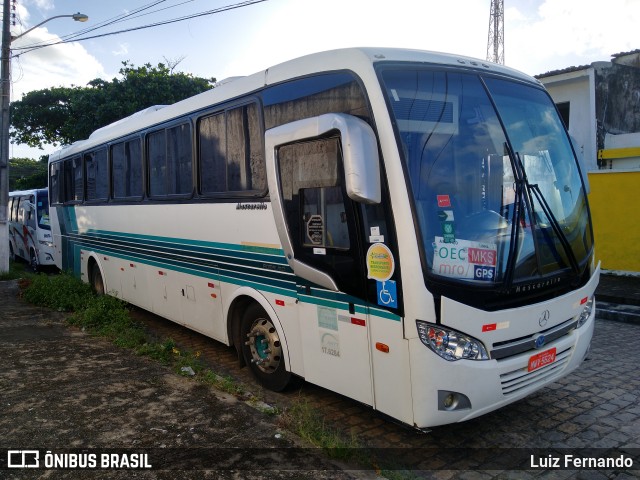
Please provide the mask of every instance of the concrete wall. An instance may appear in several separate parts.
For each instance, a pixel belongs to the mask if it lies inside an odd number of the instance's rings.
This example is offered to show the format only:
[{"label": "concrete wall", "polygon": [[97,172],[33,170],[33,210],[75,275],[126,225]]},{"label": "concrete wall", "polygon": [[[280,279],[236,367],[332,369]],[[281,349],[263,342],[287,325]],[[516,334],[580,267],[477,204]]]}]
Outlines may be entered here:
[{"label": "concrete wall", "polygon": [[588,173],[591,190],[589,197],[590,205],[593,221],[597,259],[602,262],[602,268],[608,270],[632,272],[640,272],[640,205],[638,201],[637,189],[640,184],[640,171],[608,171],[603,170]]},{"label": "concrete wall", "polygon": [[577,149],[577,154],[581,156],[587,171],[598,170],[597,153],[595,110],[594,96],[592,93],[593,69],[588,69],[542,78],[540,79],[556,104],[569,102],[570,106],[569,117],[569,133],[574,141]]},{"label": "concrete wall", "polygon": [[596,78],[595,85],[596,111],[596,118],[598,122],[598,149],[605,149],[605,134],[625,134],[640,132],[640,68],[606,62],[597,62],[593,64]]}]

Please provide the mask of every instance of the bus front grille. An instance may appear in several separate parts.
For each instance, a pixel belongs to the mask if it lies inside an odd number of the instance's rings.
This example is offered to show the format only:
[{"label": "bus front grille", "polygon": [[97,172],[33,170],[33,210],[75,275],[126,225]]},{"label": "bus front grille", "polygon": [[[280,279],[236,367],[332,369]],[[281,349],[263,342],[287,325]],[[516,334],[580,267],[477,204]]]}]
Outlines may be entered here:
[{"label": "bus front grille", "polygon": [[500,375],[502,390],[502,394],[507,395],[514,394],[525,388],[545,383],[551,377],[562,371],[568,362],[574,347],[570,347],[557,353],[555,361],[552,363],[536,370],[529,372],[527,364],[523,367],[504,374]]},{"label": "bus front grille", "polygon": [[506,341],[495,343],[490,353],[491,359],[500,360],[522,354],[529,351],[533,352],[537,349],[536,344],[536,337],[540,335],[544,335],[546,344],[549,344],[567,335],[575,329],[577,325],[577,316],[560,324],[532,335]]}]

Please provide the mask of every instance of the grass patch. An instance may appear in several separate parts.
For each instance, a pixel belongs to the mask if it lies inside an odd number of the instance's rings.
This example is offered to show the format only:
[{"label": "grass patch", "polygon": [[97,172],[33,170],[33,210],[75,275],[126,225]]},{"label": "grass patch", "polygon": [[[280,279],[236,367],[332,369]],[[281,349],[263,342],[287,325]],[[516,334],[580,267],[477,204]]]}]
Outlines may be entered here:
[{"label": "grass patch", "polygon": [[51,276],[43,274],[31,275],[23,278],[21,282],[22,291],[22,295],[25,300],[35,305],[47,307],[62,312],[73,312],[80,313],[90,306],[96,297],[94,295],[89,285],[84,283],[67,273]]},{"label": "grass patch", "polygon": [[310,443],[325,450],[331,457],[344,460],[349,459],[354,459],[354,455],[361,447],[355,436],[345,437],[341,430],[330,426],[326,424],[325,417],[321,414],[305,400],[298,400],[281,414],[280,420],[284,428],[292,431],[305,440]]},{"label": "grass patch", "polygon": [[240,396],[244,394],[244,390],[231,376],[221,376],[206,368],[200,357],[200,352],[191,352],[187,350],[180,350],[173,339],[169,338],[159,341],[153,341],[145,331],[142,325],[130,316],[127,303],[113,296],[107,295],[97,296],[88,285],[69,273],[62,273],[58,275],[22,275],[20,282],[23,298],[33,304],[64,312],[71,312],[67,319],[68,323],[94,335],[107,338],[119,347],[131,349],[138,355],[149,357],[165,365],[170,366],[180,375],[194,378],[228,393]]},{"label": "grass patch", "polygon": [[[176,373],[196,380],[238,397],[246,397],[247,393],[241,384],[231,376],[221,376],[206,367],[199,352],[180,350],[172,338],[154,341],[146,333],[142,325],[131,317],[126,303],[110,295],[96,296],[89,286],[70,274],[50,275],[25,275],[22,269],[20,284],[23,298],[30,303],[59,311],[70,312],[67,322],[94,335],[107,338],[120,347],[130,349],[139,355],[146,356],[172,368]],[[343,430],[328,425],[323,415],[306,400],[300,400],[282,411],[276,408],[263,408],[265,415],[278,416],[278,422],[281,427],[294,433],[312,445],[322,448],[330,458],[353,462],[381,472],[376,462],[359,443],[355,435],[345,435]],[[409,478],[396,472],[382,470],[390,478]],[[259,406],[260,399],[252,398]]]},{"label": "grass patch", "polygon": [[26,275],[26,269],[25,271],[26,264],[21,262],[11,261],[13,262],[9,262],[9,271],[0,273],[0,281],[16,280],[22,278]]}]

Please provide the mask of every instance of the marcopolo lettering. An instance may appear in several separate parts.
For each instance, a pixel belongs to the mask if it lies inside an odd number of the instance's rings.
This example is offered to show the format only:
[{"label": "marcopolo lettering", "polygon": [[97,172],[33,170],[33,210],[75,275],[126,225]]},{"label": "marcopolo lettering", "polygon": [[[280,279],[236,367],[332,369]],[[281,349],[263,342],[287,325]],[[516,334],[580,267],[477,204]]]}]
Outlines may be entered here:
[{"label": "marcopolo lettering", "polygon": [[236,210],[267,210],[267,206],[266,203],[262,202],[256,203],[245,203],[239,202],[236,206]]}]

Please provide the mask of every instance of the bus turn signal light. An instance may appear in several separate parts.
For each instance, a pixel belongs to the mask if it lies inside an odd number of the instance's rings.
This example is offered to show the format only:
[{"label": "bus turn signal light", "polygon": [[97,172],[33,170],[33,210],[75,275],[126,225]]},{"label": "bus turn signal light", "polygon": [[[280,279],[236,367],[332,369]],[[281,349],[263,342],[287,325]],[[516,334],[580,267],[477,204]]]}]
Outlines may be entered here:
[{"label": "bus turn signal light", "polygon": [[376,349],[384,353],[389,353],[389,346],[385,344],[380,342],[376,342]]}]

